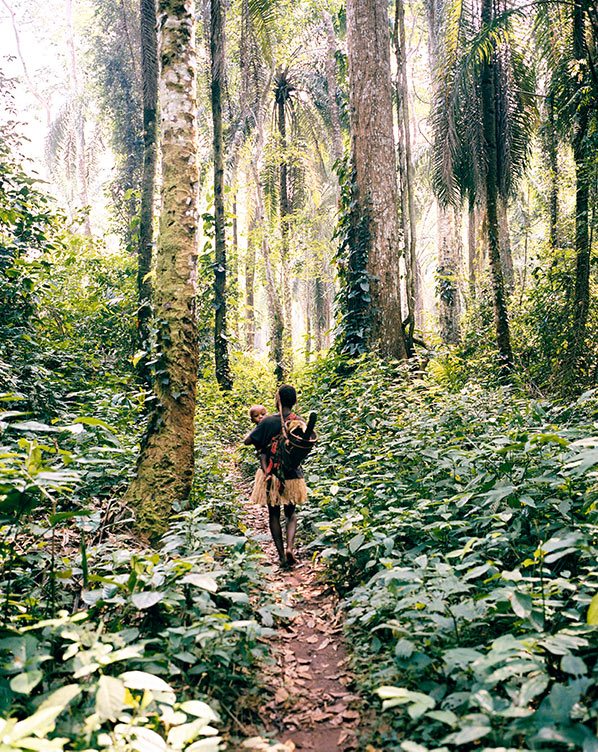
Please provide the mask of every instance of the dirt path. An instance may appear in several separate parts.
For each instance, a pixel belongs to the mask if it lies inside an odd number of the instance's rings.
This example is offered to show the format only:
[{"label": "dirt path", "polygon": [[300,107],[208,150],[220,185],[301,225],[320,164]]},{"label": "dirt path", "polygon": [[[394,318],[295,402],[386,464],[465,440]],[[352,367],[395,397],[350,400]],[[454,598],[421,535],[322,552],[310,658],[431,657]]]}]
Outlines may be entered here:
[{"label": "dirt path", "polygon": [[[279,743],[270,747],[259,737],[244,741],[243,749],[309,752],[344,752],[358,747],[356,730],[360,719],[358,697],[349,690],[352,680],[348,670],[348,658],[342,642],[342,624],[335,594],[319,577],[320,569],[307,552],[301,550],[301,522],[299,518],[298,541],[298,564],[293,570],[283,571],[276,565],[263,568],[266,586],[277,600],[292,608],[295,613],[287,627],[279,628],[271,643],[276,664],[267,669],[264,684],[270,691],[259,710],[266,733]],[[272,564],[277,561],[274,545],[269,534],[266,509],[252,505],[247,499],[245,515],[248,535],[257,540]],[[250,489],[244,481],[237,483],[246,500]]]}]

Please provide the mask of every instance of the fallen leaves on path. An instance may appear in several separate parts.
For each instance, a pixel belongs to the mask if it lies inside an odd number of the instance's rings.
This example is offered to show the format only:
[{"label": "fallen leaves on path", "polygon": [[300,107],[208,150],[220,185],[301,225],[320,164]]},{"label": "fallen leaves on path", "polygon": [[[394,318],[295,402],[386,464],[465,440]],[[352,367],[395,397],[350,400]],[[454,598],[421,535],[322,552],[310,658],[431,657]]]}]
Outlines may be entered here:
[{"label": "fallen leaves on path", "polygon": [[[267,736],[245,739],[243,749],[273,752],[346,752],[358,749],[357,728],[360,720],[359,697],[347,690],[353,681],[348,669],[348,658],[342,642],[342,619],[335,594],[321,583],[319,566],[300,557],[298,565],[291,571],[283,571],[275,567],[264,567],[264,574],[268,589],[294,610],[289,624],[279,628],[271,641],[275,663],[265,669],[264,683],[271,693],[258,710]],[[251,537],[260,541],[260,545],[274,562],[274,547],[268,535],[267,510],[248,503],[246,507],[246,525]]]}]

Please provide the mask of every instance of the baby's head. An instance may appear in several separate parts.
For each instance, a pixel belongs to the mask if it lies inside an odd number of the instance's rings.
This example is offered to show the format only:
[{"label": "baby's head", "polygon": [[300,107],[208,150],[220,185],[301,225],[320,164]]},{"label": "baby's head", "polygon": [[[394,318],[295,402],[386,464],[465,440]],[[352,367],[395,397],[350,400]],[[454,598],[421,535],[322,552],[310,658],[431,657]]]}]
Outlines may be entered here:
[{"label": "baby's head", "polygon": [[251,406],[249,410],[249,416],[251,421],[257,425],[266,415],[266,408],[262,405],[256,404]]}]

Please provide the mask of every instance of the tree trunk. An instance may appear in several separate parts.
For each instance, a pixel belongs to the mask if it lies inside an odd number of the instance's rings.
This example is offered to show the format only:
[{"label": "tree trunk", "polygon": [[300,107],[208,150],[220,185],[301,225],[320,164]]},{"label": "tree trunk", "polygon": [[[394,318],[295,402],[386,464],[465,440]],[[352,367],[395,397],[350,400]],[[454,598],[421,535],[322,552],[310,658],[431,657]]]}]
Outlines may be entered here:
[{"label": "tree trunk", "polygon": [[[577,370],[583,357],[589,304],[590,249],[589,234],[589,196],[590,156],[586,140],[588,125],[588,105],[582,100],[577,107],[574,125],[573,144],[573,153],[575,165],[576,193],[575,212],[575,243],[576,267],[572,323],[572,335],[568,360],[568,375],[572,382],[579,383]],[[585,32],[584,9],[576,3],[572,8],[573,36],[573,55],[576,60],[583,60],[585,56],[585,45],[584,38]]]},{"label": "tree trunk", "polygon": [[507,200],[499,196],[498,199],[498,227],[501,262],[505,287],[507,294],[509,294],[513,291],[515,282],[509,222],[507,210]]},{"label": "tree trunk", "polygon": [[274,371],[276,378],[279,383],[284,380],[286,363],[284,355],[284,318],[283,307],[277,289],[271,263],[269,247],[266,232],[264,203],[261,184],[259,180],[258,163],[263,143],[263,123],[260,116],[257,126],[258,130],[258,137],[252,163],[253,176],[255,185],[256,223],[261,236],[261,248],[266,281],[266,293],[268,308],[270,328],[269,345],[270,357],[275,366]]},{"label": "tree trunk", "polygon": [[[79,91],[75,48],[72,21],[72,0],[66,0],[66,39],[69,58],[69,67],[71,95],[75,103],[77,113],[76,136],[77,182],[80,205],[85,208],[89,207],[88,185],[87,178],[88,174],[87,165],[84,127],[85,123],[83,109]],[[84,223],[84,231],[87,236],[92,236],[91,223],[87,208]]]},{"label": "tree trunk", "polygon": [[255,218],[252,216],[248,228],[247,251],[245,259],[245,342],[247,350],[252,351],[255,347],[255,306],[254,297],[255,275],[256,253],[256,236],[257,230]]},{"label": "tree trunk", "polygon": [[[279,146],[280,150],[280,183],[279,187],[280,199],[281,243],[282,280],[284,319],[284,335],[286,370],[288,372],[292,371],[293,365],[292,316],[292,300],[289,269],[289,240],[290,232],[291,208],[288,191],[288,148],[286,136],[286,126],[285,107],[288,96],[286,87],[279,87],[277,91],[277,123],[280,142]],[[281,70],[281,74],[286,75]]]},{"label": "tree trunk", "polygon": [[338,90],[336,74],[336,61],[335,57],[336,49],[336,41],[334,27],[332,17],[328,11],[324,10],[322,14],[326,32],[327,46],[325,57],[325,71],[327,84],[329,104],[333,139],[332,138],[333,154],[335,161],[341,160],[343,156],[343,149],[342,134],[337,95]]},{"label": "tree trunk", "polygon": [[406,44],[403,0],[396,0],[395,5],[394,36],[397,70],[396,96],[397,106],[397,117],[399,128],[399,168],[401,175],[401,213],[404,237],[406,275],[407,279],[406,292],[408,312],[406,339],[406,344],[409,355],[413,354],[413,339],[416,322],[416,308],[418,304],[423,310],[423,297],[421,293],[421,287],[418,283],[416,249],[416,222],[414,192],[414,180],[411,149],[410,120],[406,58]]},{"label": "tree trunk", "polygon": [[476,290],[476,268],[477,246],[477,218],[478,210],[475,205],[470,205],[468,215],[468,272],[470,295],[474,298]]},{"label": "tree trunk", "polygon": [[210,38],[211,60],[211,100],[213,123],[214,187],[214,301],[215,317],[214,336],[215,374],[220,387],[225,390],[232,389],[232,378],[229,365],[227,328],[226,251],[224,191],[224,153],[222,115],[222,86],[224,79],[225,42],[224,19],[224,11],[221,0],[211,0],[211,33]]},{"label": "tree trunk", "polygon": [[444,344],[452,346],[458,345],[460,341],[460,317],[461,309],[458,283],[461,252],[461,242],[459,222],[459,211],[452,206],[444,206],[438,205],[438,309],[440,337]]},{"label": "tree trunk", "polygon": [[156,264],[155,308],[158,331],[158,375],[154,385],[158,404],[141,451],[137,466],[137,476],[126,493],[125,500],[136,508],[138,529],[155,539],[165,531],[173,501],[187,499],[191,488],[194,462],[194,419],[198,362],[196,303],[197,288],[198,162],[196,103],[196,62],[194,7],[192,0],[158,0],[158,27],[161,31],[159,58],[161,64],[160,85],[162,163],[162,200]]},{"label": "tree trunk", "polygon": [[137,350],[149,354],[139,359],[137,370],[140,381],[150,386],[150,373],[147,365],[150,349],[150,331],[152,284],[150,278],[153,250],[153,234],[157,141],[158,64],[157,45],[156,13],[155,0],[140,0],[140,21],[142,48],[143,106],[143,131],[144,147],[140,205],[137,282],[138,298],[137,327]]},{"label": "tree trunk", "polygon": [[[351,157],[354,170],[354,201],[355,213],[364,224],[363,242],[369,276],[370,296],[364,302],[370,325],[369,346],[378,349],[383,356],[405,360],[407,355],[402,325],[399,259],[399,239],[397,210],[396,160],[394,140],[390,70],[390,49],[387,6],[385,0],[347,0],[347,31],[351,124]],[[354,245],[351,249],[352,257],[361,250]]]},{"label": "tree trunk", "polygon": [[[508,380],[513,369],[513,359],[511,347],[510,332],[500,251],[498,220],[498,152],[496,134],[496,126],[494,56],[490,53],[482,64],[480,82],[482,106],[483,136],[486,160],[485,182],[486,186],[486,211],[488,250],[492,284],[495,326],[499,359],[499,372],[502,380]],[[482,25],[488,26],[493,20],[493,0],[482,0]]]},{"label": "tree trunk", "polygon": [[559,212],[558,201],[558,146],[555,120],[553,96],[549,94],[546,100],[546,121],[544,125],[544,146],[549,177],[549,242],[552,248],[556,247],[558,243],[557,237],[558,217]]}]

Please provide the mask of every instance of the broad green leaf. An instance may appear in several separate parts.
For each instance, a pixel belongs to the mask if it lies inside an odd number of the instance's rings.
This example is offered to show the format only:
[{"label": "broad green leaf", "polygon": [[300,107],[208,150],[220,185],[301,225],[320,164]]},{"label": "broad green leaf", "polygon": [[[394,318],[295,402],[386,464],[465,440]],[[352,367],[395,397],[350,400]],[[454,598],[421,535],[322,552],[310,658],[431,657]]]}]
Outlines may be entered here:
[{"label": "broad green leaf", "polygon": [[217,592],[218,588],[217,582],[214,577],[208,574],[190,573],[181,578],[180,582],[184,584],[190,584],[213,593]]},{"label": "broad green leaf", "polygon": [[131,598],[132,603],[139,609],[146,609],[155,605],[164,598],[164,593],[156,591],[141,591],[132,595]]},{"label": "broad green leaf", "polygon": [[193,740],[201,733],[202,729],[206,727],[207,723],[206,719],[199,718],[195,720],[181,725],[173,726],[168,733],[167,741],[169,745],[175,749],[180,749]]},{"label": "broad green leaf", "polygon": [[547,677],[543,675],[539,675],[532,678],[525,682],[522,686],[519,695],[519,704],[522,706],[527,706],[532,699],[540,694],[542,694],[547,687],[549,682]]},{"label": "broad green leaf", "polygon": [[162,679],[152,674],[141,671],[130,671],[119,675],[125,687],[132,689],[166,692],[173,693],[172,688]]},{"label": "broad green leaf", "polygon": [[106,429],[112,433],[116,433],[116,429],[115,429],[104,421],[98,418],[91,417],[85,416],[81,416],[76,418],[73,422],[75,424],[82,424],[92,426],[99,426]]},{"label": "broad green leaf", "polygon": [[491,728],[487,726],[477,725],[470,725],[472,726],[467,726],[453,736],[452,739],[453,744],[459,745],[470,743],[484,737],[491,732]]},{"label": "broad green leaf", "polygon": [[569,674],[579,676],[587,674],[587,666],[581,658],[566,653],[561,660],[561,670]]},{"label": "broad green leaf", "polygon": [[595,626],[598,625],[598,593],[593,596],[593,597],[590,603],[587,614],[587,624]]},{"label": "broad green leaf", "polygon": [[532,610],[533,602],[531,596],[521,593],[518,591],[514,591],[511,596],[510,601],[514,612],[521,618],[528,617]]},{"label": "broad green leaf", "polygon": [[21,673],[11,679],[10,683],[10,687],[13,692],[28,695],[32,690],[43,678],[43,672],[39,670],[33,670],[33,671]]},{"label": "broad green leaf", "polygon": [[169,752],[166,742],[159,734],[148,728],[139,726],[136,726],[131,729],[134,733],[135,737],[135,742],[130,747],[138,752]]},{"label": "broad green leaf", "polygon": [[126,691],[122,681],[114,677],[103,675],[99,680],[96,695],[95,709],[101,721],[108,720],[114,721],[124,705]]},{"label": "broad green leaf", "polygon": [[364,535],[362,533],[358,533],[349,541],[348,546],[351,553],[355,553],[360,547],[363,543],[365,539]]},{"label": "broad green leaf", "polygon": [[213,722],[219,722],[219,717],[207,703],[195,700],[184,701],[180,706],[180,709],[186,713]]},{"label": "broad green leaf", "polygon": [[212,737],[197,741],[185,748],[185,752],[219,752],[222,739],[219,737]]}]

